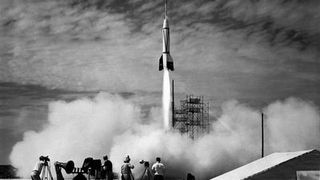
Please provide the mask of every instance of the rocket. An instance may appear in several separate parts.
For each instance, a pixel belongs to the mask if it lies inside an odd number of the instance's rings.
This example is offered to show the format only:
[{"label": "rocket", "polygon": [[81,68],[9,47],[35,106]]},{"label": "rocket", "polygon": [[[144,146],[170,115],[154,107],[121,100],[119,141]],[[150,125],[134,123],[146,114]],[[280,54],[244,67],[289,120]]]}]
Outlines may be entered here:
[{"label": "rocket", "polygon": [[165,68],[169,70],[174,71],[174,67],[173,60],[170,54],[170,38],[169,23],[167,15],[166,4],[167,6],[167,0],[165,0],[165,14],[163,23],[162,34],[163,45],[162,48],[162,54],[159,60],[159,71],[161,71]]}]

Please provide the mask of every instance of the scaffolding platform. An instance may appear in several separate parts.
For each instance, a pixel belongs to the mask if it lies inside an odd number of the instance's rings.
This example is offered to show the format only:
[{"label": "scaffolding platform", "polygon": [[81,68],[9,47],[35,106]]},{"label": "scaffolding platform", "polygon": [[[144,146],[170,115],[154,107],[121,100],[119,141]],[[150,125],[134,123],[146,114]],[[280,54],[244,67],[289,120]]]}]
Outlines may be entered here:
[{"label": "scaffolding platform", "polygon": [[179,130],[181,133],[186,134],[192,139],[195,139],[205,134],[209,133],[210,128],[209,119],[209,103],[205,103],[204,100],[203,96],[199,96],[187,95],[185,99],[180,101],[180,108],[178,108],[174,107],[173,109],[172,124],[173,128]]}]

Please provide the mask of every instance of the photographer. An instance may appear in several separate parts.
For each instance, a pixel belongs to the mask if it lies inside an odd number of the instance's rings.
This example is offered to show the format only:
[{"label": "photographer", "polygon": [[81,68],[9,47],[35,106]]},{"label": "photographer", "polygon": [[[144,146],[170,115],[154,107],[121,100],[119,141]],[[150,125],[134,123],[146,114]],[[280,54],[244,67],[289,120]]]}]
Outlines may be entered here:
[{"label": "photographer", "polygon": [[102,167],[102,175],[103,179],[112,180],[113,180],[113,171],[112,162],[109,160],[107,155],[106,155],[102,158],[104,159],[104,163]]},{"label": "photographer", "polygon": [[140,163],[141,164],[143,164],[145,169],[144,169],[143,173],[141,177],[141,180],[152,180],[153,178],[153,177],[150,167],[149,167],[150,165],[148,161],[141,160]]},{"label": "photographer", "polygon": [[36,164],[34,168],[31,173],[31,179],[34,180],[40,180],[40,174],[42,170],[44,165],[46,165],[47,161],[49,161],[49,158],[44,156],[40,156],[39,159],[39,160]]}]

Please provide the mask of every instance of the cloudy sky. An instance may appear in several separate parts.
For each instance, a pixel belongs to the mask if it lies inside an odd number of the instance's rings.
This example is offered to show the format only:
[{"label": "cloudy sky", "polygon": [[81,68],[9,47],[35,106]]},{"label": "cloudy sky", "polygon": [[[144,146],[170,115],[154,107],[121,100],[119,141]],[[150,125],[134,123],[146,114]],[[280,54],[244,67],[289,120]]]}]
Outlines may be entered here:
[{"label": "cloudy sky", "polygon": [[[68,100],[101,91],[120,94],[126,97],[132,97],[136,103],[148,106],[157,106],[161,103],[162,73],[158,72],[158,62],[162,49],[161,31],[163,15],[163,0],[2,0],[0,6],[0,145],[0,164],[9,163],[8,156],[13,145],[22,138],[23,131],[32,130],[40,130],[45,123],[48,112],[48,103],[55,100]],[[215,107],[226,100],[235,99],[258,108],[276,100],[291,97],[298,98],[320,106],[320,10],[320,0],[214,0],[196,0],[168,1],[168,12],[171,34],[171,52],[175,65],[175,70],[171,75],[176,85],[176,93],[182,97],[187,93],[206,96]]]}]

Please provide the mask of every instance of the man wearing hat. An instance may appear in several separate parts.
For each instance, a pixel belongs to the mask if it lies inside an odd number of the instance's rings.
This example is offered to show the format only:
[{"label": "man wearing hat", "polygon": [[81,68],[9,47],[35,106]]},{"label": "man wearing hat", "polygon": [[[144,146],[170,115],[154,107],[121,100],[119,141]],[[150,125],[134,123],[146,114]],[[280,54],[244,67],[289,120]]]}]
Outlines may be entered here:
[{"label": "man wearing hat", "polygon": [[130,159],[129,155],[127,155],[124,160],[124,164],[121,167],[121,176],[122,180],[134,180],[133,173],[132,175],[131,169],[135,168],[134,167],[134,166],[130,164]]}]

